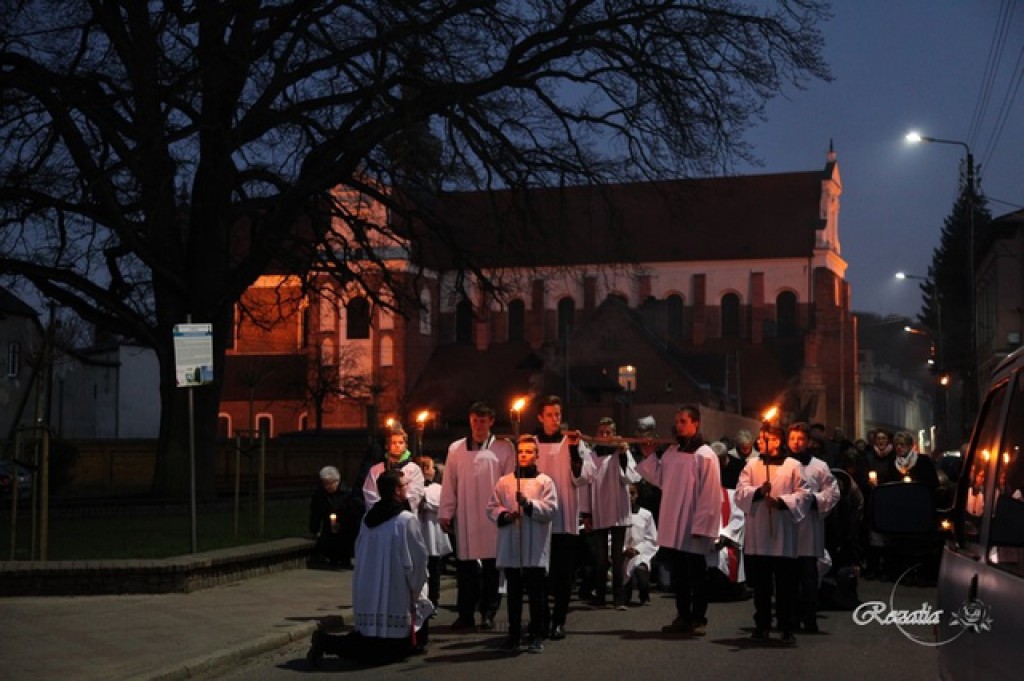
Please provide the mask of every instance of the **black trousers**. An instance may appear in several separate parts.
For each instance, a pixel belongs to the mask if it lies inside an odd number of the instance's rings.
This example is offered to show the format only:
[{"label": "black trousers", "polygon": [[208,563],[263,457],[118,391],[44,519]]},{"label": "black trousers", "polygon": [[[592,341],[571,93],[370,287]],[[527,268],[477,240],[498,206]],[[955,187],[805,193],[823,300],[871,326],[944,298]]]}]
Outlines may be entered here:
[{"label": "black trousers", "polygon": [[[606,599],[607,583],[606,577],[610,566],[612,571],[612,593],[616,603],[623,598],[622,590],[625,564],[626,560],[623,554],[625,535],[627,528],[623,526],[616,526],[608,528],[596,529],[591,531],[585,536],[596,568],[596,573],[594,586],[596,599],[602,601]],[[611,557],[609,557],[609,536],[611,540]]]},{"label": "black trousers", "polygon": [[458,617],[467,620],[473,619],[475,612],[480,612],[482,617],[493,619],[500,608],[499,573],[495,559],[483,559],[479,560],[456,560],[457,604]]},{"label": "black trousers", "polygon": [[707,624],[706,616],[708,603],[707,567],[705,555],[661,547],[668,559],[672,585],[675,595],[677,614],[681,620],[695,624]]},{"label": "black trousers", "polygon": [[639,565],[634,568],[633,574],[630,579],[624,583],[623,590],[623,604],[627,603],[631,600],[634,584],[638,590],[640,602],[645,602],[650,600],[650,592],[651,574],[649,568],[645,565]]},{"label": "black trousers", "polygon": [[744,554],[747,583],[754,589],[754,621],[757,629],[770,630],[772,622],[772,597],[774,591],[777,620],[780,628],[785,632],[791,632],[796,610],[797,587],[799,576],[797,558]]},{"label": "black trousers", "polygon": [[562,533],[552,534],[549,574],[551,594],[553,598],[553,606],[551,618],[551,626],[563,626],[566,621],[577,565],[577,556],[583,539],[578,535]]},{"label": "black trousers", "polygon": [[439,602],[441,575],[441,556],[429,556],[427,565],[428,569],[428,598],[436,608]]},{"label": "black trousers", "polygon": [[818,558],[813,556],[802,556],[797,558],[797,610],[795,614],[794,624],[799,623],[806,625],[816,625],[816,617],[818,601],[818,589],[819,585],[818,572]]},{"label": "black trousers", "polygon": [[545,569],[540,567],[504,569],[507,585],[507,599],[508,629],[510,638],[517,638],[521,636],[522,630],[521,620],[524,589],[529,598],[530,618],[528,631],[531,638],[545,637],[548,631],[549,611],[547,602]]}]

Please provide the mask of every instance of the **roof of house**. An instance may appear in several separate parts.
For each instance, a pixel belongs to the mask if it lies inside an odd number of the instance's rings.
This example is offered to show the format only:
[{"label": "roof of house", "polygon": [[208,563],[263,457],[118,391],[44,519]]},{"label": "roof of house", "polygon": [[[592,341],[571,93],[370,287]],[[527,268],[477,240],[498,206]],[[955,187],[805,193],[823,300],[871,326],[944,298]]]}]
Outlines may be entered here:
[{"label": "roof of house", "polygon": [[834,163],[821,171],[534,189],[528,191],[456,192],[442,195],[431,210],[455,229],[450,241],[432,233],[416,241],[420,261],[440,270],[460,266],[457,250],[465,249],[482,266],[525,267],[704,261],[763,258],[807,257],[813,253],[816,230],[824,226],[819,214],[821,183],[834,172]]},{"label": "roof of house", "polygon": [[0,287],[0,318],[11,316],[17,316],[33,318],[38,318],[38,313],[34,309],[19,298],[4,288]]}]

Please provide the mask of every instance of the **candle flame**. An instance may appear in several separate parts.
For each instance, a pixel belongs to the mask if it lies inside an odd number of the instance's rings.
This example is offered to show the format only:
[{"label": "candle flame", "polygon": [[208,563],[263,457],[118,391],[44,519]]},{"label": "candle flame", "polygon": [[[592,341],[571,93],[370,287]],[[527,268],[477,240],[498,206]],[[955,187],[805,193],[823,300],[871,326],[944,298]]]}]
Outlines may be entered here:
[{"label": "candle flame", "polygon": [[526,398],[520,397],[513,403],[512,410],[516,412],[520,412],[524,407],[526,403]]},{"label": "candle flame", "polygon": [[424,410],[417,414],[416,419],[417,424],[424,424],[428,420],[430,416],[430,411]]},{"label": "candle flame", "polygon": [[776,406],[772,406],[764,412],[763,417],[763,421],[770,421],[775,418],[778,412],[778,408]]}]

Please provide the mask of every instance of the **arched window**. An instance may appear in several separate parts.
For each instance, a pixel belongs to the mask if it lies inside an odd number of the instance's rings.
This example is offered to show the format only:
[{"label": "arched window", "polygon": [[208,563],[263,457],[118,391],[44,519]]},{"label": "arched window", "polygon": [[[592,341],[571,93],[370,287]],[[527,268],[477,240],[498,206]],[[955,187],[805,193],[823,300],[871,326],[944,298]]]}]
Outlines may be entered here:
[{"label": "arched window", "polygon": [[562,340],[566,339],[573,329],[575,320],[575,302],[573,298],[568,296],[559,300],[557,308],[558,324],[558,338]]},{"label": "arched window", "polygon": [[728,293],[721,298],[721,337],[726,338],[734,338],[739,336],[740,326],[740,303],[738,295],[732,293]]},{"label": "arched window", "polygon": [[676,294],[671,294],[666,299],[667,332],[669,338],[675,339],[679,339],[683,338],[683,317],[684,305],[682,297]]},{"label": "arched window", "polygon": [[525,332],[526,318],[525,303],[521,300],[517,299],[511,301],[508,306],[508,341],[521,341],[525,340]]},{"label": "arched window", "polygon": [[431,321],[432,319],[432,304],[431,295],[428,289],[424,288],[421,292],[420,297],[419,324],[419,328],[421,335],[430,335],[432,327]]},{"label": "arched window", "polygon": [[385,336],[381,338],[380,351],[380,365],[383,367],[389,367],[393,365],[394,361],[394,350],[393,341],[390,336]]},{"label": "arched window", "polygon": [[471,303],[464,298],[456,304],[455,311],[455,339],[457,343],[468,344],[472,342],[473,322],[473,311]]},{"label": "arched window", "polygon": [[797,303],[796,294],[790,291],[784,291],[777,296],[776,303],[776,311],[777,333],[778,337],[783,338],[791,338],[795,336],[797,331]]},{"label": "arched window", "polygon": [[309,417],[307,412],[304,412],[299,415],[298,422],[298,431],[305,431],[309,429]]},{"label": "arched window", "polygon": [[256,415],[257,432],[265,435],[268,439],[273,437],[273,415],[264,413]]},{"label": "arched window", "polygon": [[370,335],[370,313],[369,304],[366,297],[358,296],[351,299],[346,306],[346,338],[350,340],[363,339],[368,339]]},{"label": "arched window", "polygon": [[226,413],[218,413],[217,434],[219,439],[229,439],[232,435],[232,425],[231,416]]}]

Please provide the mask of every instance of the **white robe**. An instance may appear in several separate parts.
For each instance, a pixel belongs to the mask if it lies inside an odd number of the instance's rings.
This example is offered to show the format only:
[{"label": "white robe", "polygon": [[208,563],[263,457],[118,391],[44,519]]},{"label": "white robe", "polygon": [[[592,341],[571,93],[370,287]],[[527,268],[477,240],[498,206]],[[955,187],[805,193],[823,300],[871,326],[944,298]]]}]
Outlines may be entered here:
[{"label": "white robe", "polygon": [[658,550],[658,532],[652,513],[647,509],[639,507],[636,513],[631,513],[631,523],[626,533],[624,549],[635,549],[638,553],[627,561],[625,568],[625,580],[629,580],[638,566],[643,565],[650,569],[652,561]]},{"label": "white robe", "polygon": [[[523,478],[518,481],[518,488],[533,504],[533,511],[528,515],[524,513],[518,521],[498,528],[498,540],[496,548],[496,566],[501,568],[542,567],[547,569],[550,561],[550,548],[553,518],[557,517],[559,504],[555,485],[550,477],[539,472],[535,478]],[[514,473],[501,477],[494,489],[491,500],[487,506],[488,517],[496,524],[502,512],[513,512],[521,509],[516,501],[517,483]],[[520,544],[523,548],[520,558]]]},{"label": "white robe", "polygon": [[557,534],[579,534],[579,499],[578,488],[587,486],[594,477],[595,466],[592,455],[586,445],[581,442],[579,446],[579,452],[583,462],[580,476],[574,476],[572,471],[570,447],[566,438],[559,443],[540,443],[537,466],[538,470],[551,478],[554,483],[558,499],[558,510],[552,522],[552,533]]},{"label": "white robe", "polygon": [[797,527],[797,556],[824,558],[825,553],[825,519],[840,500],[840,488],[827,463],[813,456],[808,464],[800,466],[801,473],[808,484],[810,493],[806,501],[805,519]]},{"label": "white robe", "polygon": [[744,553],[750,555],[789,557],[797,557],[797,535],[796,524],[803,520],[810,489],[801,474],[799,462],[791,458],[770,466],[772,495],[783,500],[786,506],[785,510],[775,507],[769,508],[761,498],[754,500],[754,495],[767,478],[767,470],[763,459],[749,460],[741,472],[735,493],[735,502],[746,514]]},{"label": "white robe", "polygon": [[746,581],[742,555],[742,548],[744,544],[745,526],[745,514],[735,502],[735,490],[723,487],[722,525],[719,536],[726,541],[720,549],[713,548],[706,556],[707,566],[717,568],[731,580],[737,583]]},{"label": "white robe", "polygon": [[466,439],[458,440],[450,445],[445,465],[442,492],[438,516],[442,519],[454,520],[457,553],[459,560],[493,559],[496,555],[497,528],[487,515],[487,506],[497,482],[502,476],[513,472],[515,465],[515,451],[510,441],[489,436],[484,449],[469,451]]},{"label": "white robe", "polygon": [[[424,494],[424,480],[420,466],[410,458],[401,468],[403,475],[403,480],[406,484],[406,495],[413,513],[418,517],[420,504]],[[387,462],[380,462],[371,468],[364,482],[363,493],[366,511],[370,510],[380,499],[377,484],[377,478],[386,470]]]},{"label": "white robe", "polygon": [[628,489],[629,484],[638,482],[642,479],[636,470],[636,463],[631,453],[627,452],[627,461],[626,470],[621,469],[618,452],[600,456],[595,452],[591,452],[595,466],[593,478],[588,486],[580,491],[580,512],[591,514],[592,529],[603,529],[618,526],[630,526],[631,517]]},{"label": "white robe", "polygon": [[365,636],[381,638],[402,638],[410,636],[414,623],[418,627],[433,610],[426,596],[427,564],[428,554],[420,529],[420,524],[411,512],[403,511],[396,516],[373,528],[368,527],[364,522],[357,537],[355,551],[355,564],[352,582],[352,592],[355,629]]},{"label": "white robe", "polygon": [[660,458],[655,455],[649,456],[637,465],[637,471],[647,480],[661,489],[662,495],[659,513],[659,541],[661,546],[692,553],[705,554],[711,549],[718,536],[721,523],[721,499],[720,466],[717,456],[709,446],[703,444],[693,453],[684,453],[676,446],[669,447]]},{"label": "white robe", "polygon": [[438,519],[438,511],[442,490],[442,484],[433,483],[425,485],[425,492],[420,507],[420,515],[421,529],[430,557],[443,556],[453,553],[449,536],[441,529]]}]

